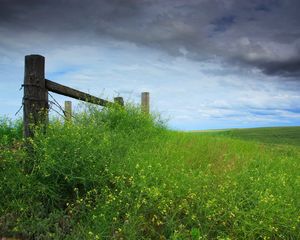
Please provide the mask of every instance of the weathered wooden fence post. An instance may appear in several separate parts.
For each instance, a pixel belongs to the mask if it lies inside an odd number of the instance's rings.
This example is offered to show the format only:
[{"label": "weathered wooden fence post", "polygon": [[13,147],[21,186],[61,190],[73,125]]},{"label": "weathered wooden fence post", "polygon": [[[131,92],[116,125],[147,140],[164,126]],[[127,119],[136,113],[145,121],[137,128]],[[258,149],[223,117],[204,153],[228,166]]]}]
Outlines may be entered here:
[{"label": "weathered wooden fence post", "polygon": [[65,120],[69,122],[73,121],[72,120],[72,102],[70,101],[65,101],[65,110],[64,108],[65,114]]},{"label": "weathered wooden fence post", "polygon": [[150,107],[149,100],[149,92],[142,92],[141,97],[141,109],[144,113],[149,114]]},{"label": "weathered wooden fence post", "polygon": [[41,124],[45,127],[48,121],[48,91],[45,85],[45,58],[40,55],[26,55],[25,58],[25,70],[24,81],[23,88],[24,86],[23,109],[24,137],[27,138],[33,136],[33,127],[37,124]]},{"label": "weathered wooden fence post", "polygon": [[114,102],[119,104],[120,106],[124,106],[124,101],[122,97],[115,97],[114,100]]}]

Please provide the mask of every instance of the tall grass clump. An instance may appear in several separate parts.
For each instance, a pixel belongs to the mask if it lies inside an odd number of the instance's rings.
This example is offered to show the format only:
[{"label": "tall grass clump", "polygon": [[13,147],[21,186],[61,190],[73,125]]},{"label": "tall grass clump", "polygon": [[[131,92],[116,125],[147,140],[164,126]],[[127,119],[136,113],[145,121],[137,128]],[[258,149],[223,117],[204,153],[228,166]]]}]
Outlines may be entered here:
[{"label": "tall grass clump", "polygon": [[2,146],[6,145],[4,146],[10,145],[19,141],[22,139],[22,124],[21,120],[12,121],[6,117],[0,117],[0,145]]},{"label": "tall grass clump", "polygon": [[26,239],[222,239],[300,239],[300,176],[300,154],[299,147],[281,145],[277,147],[220,136],[211,136],[189,133],[173,132],[167,129],[159,118],[144,114],[134,107],[113,107],[101,110],[90,106],[74,117],[73,122],[64,123],[56,119],[52,120],[45,133],[37,127],[34,138],[30,140],[30,147],[28,151],[23,150],[21,139],[16,137],[21,143],[13,145],[5,144],[0,156],[0,191],[1,196],[0,215],[0,235],[20,237]]},{"label": "tall grass clump", "polygon": [[[48,126],[46,134],[37,126],[35,132],[35,137],[30,140],[30,151],[25,151],[22,146],[22,139],[20,130],[22,126],[7,119],[2,120],[0,129],[1,135],[1,180],[0,235],[4,234],[29,237],[35,237],[43,239],[54,238],[64,238],[71,234],[75,222],[84,219],[86,212],[90,212],[87,201],[92,205],[96,205],[96,197],[102,196],[104,189],[108,187],[112,188],[113,175],[122,173],[122,168],[130,167],[129,155],[133,154],[143,148],[146,143],[151,144],[163,135],[165,128],[160,120],[144,114],[134,107],[121,108],[113,107],[101,110],[96,107],[88,106],[84,111],[76,115],[72,122],[64,123],[58,119],[53,119]],[[10,146],[15,141],[20,141],[16,149]],[[85,230],[77,230],[81,232]]]}]

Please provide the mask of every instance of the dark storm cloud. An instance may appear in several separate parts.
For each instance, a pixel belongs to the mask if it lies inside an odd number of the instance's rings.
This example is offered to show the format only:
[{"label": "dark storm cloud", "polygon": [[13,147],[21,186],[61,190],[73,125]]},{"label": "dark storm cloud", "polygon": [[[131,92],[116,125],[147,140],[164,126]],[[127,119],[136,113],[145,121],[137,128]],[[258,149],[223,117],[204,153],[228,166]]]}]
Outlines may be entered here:
[{"label": "dark storm cloud", "polygon": [[223,32],[227,30],[228,28],[234,24],[236,17],[232,15],[228,15],[230,16],[224,16],[220,18],[213,21],[212,23],[215,27],[214,26],[214,31],[219,32]]},{"label": "dark storm cloud", "polygon": [[277,61],[271,61],[262,63],[258,65],[259,67],[263,68],[265,73],[267,74],[274,75],[279,75],[285,77],[287,77],[300,76],[300,58],[298,59],[293,59],[286,61],[281,61],[283,62]]},{"label": "dark storm cloud", "polygon": [[227,0],[90,0],[83,1],[79,0],[0,0],[0,29],[18,32],[39,32],[57,37],[57,42],[65,35],[76,33],[73,41],[77,41],[83,36],[89,36],[96,41],[100,38],[108,37],[123,41],[129,41],[140,45],[152,47],[165,51],[172,55],[183,55],[200,61],[214,59],[227,63],[233,63],[241,67],[257,68],[270,75],[278,75],[286,77],[300,77],[299,55],[300,43],[300,16],[299,12],[300,6],[300,0],[259,0],[249,1]]}]

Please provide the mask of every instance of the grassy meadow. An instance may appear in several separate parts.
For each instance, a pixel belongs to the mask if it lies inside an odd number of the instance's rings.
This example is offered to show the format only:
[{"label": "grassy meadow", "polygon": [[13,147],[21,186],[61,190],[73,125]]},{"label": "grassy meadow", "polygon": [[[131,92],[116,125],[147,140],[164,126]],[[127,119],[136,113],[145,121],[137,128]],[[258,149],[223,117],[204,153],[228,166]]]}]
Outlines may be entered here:
[{"label": "grassy meadow", "polygon": [[221,130],[204,131],[202,132],[211,135],[221,135],[239,139],[258,142],[263,143],[272,144],[276,144],[300,146],[300,127],[270,127],[266,128],[260,128],[238,129],[233,129],[225,130],[227,129]]},{"label": "grassy meadow", "polygon": [[72,123],[64,123],[57,119],[51,119],[45,135],[37,126],[34,138],[27,144],[29,150],[25,151],[21,122],[1,118],[0,126],[0,236],[15,237],[22,239],[191,239],[233,239],[300,239],[300,128],[285,128],[234,130],[210,133],[191,133],[169,131],[160,117],[143,115],[139,109],[129,106],[124,109],[116,107],[102,110],[90,106],[80,113],[76,114]]}]

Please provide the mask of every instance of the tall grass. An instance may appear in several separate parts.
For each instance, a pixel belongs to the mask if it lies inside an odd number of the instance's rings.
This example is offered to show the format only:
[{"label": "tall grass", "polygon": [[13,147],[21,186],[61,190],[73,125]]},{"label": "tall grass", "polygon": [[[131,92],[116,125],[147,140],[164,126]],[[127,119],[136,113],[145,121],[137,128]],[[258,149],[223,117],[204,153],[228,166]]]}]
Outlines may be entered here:
[{"label": "tall grass", "polygon": [[[300,239],[300,175],[300,152],[298,147],[286,146],[271,146],[218,136],[209,136],[168,131],[159,118],[145,115],[134,107],[99,109],[90,107],[76,116],[72,124],[54,120],[49,124],[46,135],[36,128],[35,137],[31,142],[32,148],[30,152],[24,151],[21,145],[10,142],[1,143],[0,164],[0,231],[3,235],[39,239]],[[2,134],[1,139],[8,135],[12,135],[9,131]],[[14,138],[21,141],[20,134]],[[1,128],[5,129],[7,125],[2,123]]]},{"label": "tall grass", "polygon": [[22,124],[21,120],[12,121],[6,117],[0,117],[0,146],[7,145],[5,146],[10,145],[17,141],[20,141],[22,137]]}]

